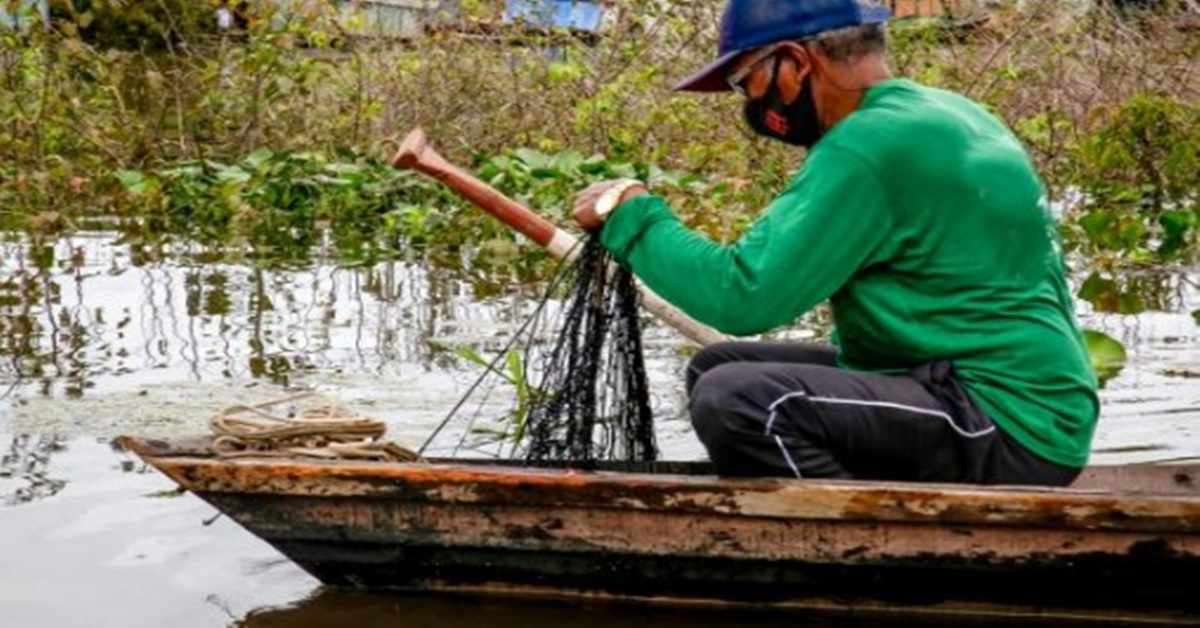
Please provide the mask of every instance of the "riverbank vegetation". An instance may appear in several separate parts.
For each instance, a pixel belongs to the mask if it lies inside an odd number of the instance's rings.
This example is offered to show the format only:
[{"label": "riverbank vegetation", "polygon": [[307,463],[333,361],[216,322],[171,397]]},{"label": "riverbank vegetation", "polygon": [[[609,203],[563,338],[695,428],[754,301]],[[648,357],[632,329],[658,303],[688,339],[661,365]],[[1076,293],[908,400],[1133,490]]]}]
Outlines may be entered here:
[{"label": "riverbank vegetation", "polygon": [[[197,16],[137,16],[138,37],[121,37],[116,4],[99,2],[60,12],[47,29],[0,31],[0,229],[50,234],[100,221],[153,248],[179,238],[235,248],[272,249],[287,260],[302,261],[326,233],[347,263],[429,251],[459,264],[469,249],[471,262],[501,268],[514,259],[535,275],[540,253],[515,249],[512,235],[437,187],[386,165],[397,140],[416,125],[425,128],[444,154],[562,223],[572,194],[593,179],[628,174],[651,178],[654,188],[670,196],[687,219],[717,238],[730,238],[776,193],[800,164],[796,152],[754,138],[742,127],[734,98],[672,95],[670,83],[712,56],[721,2],[707,0],[658,9],[633,0],[620,0],[610,8],[610,21],[600,38],[502,33],[480,38],[445,29],[407,40],[364,36],[363,26],[336,9],[305,2],[303,12],[274,2],[253,3],[239,32],[217,35]],[[1067,20],[1048,1],[1024,12],[999,8],[982,27],[931,21],[896,22],[893,32],[895,68],[902,75],[964,93],[984,103],[1009,123],[1029,146],[1062,213],[1063,240],[1091,271],[1149,265],[1183,268],[1195,265],[1200,237],[1197,196],[1200,185],[1200,35],[1180,28],[1172,8],[1126,16],[1102,8]],[[478,18],[495,14],[479,2],[463,5]]]}]

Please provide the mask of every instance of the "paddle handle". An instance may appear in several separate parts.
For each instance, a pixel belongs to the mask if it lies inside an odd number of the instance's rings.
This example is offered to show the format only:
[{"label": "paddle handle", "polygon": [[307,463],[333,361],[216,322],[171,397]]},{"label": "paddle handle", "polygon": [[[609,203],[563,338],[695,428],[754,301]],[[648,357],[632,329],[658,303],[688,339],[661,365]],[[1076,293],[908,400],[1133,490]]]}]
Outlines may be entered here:
[{"label": "paddle handle", "polygon": [[[404,140],[392,161],[393,167],[415,170],[439,181],[480,208],[529,238],[558,259],[572,259],[578,251],[578,240],[569,233],[488,185],[471,174],[456,167],[435,151],[428,143],[424,131],[415,128]],[[729,337],[692,319],[638,282],[642,307],[663,322],[700,345],[707,345],[729,340]]]}]

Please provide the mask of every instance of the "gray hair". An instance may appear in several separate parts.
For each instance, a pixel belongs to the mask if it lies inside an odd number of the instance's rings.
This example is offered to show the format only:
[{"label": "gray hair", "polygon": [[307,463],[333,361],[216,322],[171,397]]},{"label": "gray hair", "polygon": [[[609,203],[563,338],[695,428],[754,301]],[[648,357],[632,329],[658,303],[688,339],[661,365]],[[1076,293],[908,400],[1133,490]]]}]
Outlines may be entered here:
[{"label": "gray hair", "polygon": [[839,62],[851,61],[866,55],[887,52],[887,33],[885,25],[880,23],[840,28],[824,32],[811,39],[802,41],[813,44],[824,56]]}]

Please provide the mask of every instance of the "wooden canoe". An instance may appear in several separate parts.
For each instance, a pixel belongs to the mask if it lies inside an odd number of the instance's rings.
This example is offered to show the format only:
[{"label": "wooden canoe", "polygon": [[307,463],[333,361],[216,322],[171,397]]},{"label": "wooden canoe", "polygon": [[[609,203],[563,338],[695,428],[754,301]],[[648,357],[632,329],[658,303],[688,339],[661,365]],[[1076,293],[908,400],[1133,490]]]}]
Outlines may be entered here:
[{"label": "wooden canoe", "polygon": [[1200,587],[1191,579],[1200,574],[1200,465],[1093,467],[1068,489],[771,479],[719,479],[701,463],[651,463],[591,472],[455,460],[392,463],[270,458],[218,459],[209,454],[206,439],[169,440],[123,438],[126,448],[272,545],[324,583],[337,586],[508,595],[598,598],[651,603],[682,603],[763,608],[809,608],[863,612],[1057,618],[1136,622],[1200,623]]}]

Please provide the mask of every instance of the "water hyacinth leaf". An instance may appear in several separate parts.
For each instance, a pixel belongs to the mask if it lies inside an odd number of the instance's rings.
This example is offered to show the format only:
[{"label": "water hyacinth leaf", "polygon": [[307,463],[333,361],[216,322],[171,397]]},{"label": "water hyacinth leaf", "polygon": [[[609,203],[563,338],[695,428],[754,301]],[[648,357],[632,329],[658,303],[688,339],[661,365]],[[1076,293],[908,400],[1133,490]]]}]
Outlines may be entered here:
[{"label": "water hyacinth leaf", "polygon": [[618,164],[612,164],[611,169],[612,174],[620,178],[638,178],[638,173],[636,167],[630,163],[620,163]]},{"label": "water hyacinth leaf", "polygon": [[214,176],[217,181],[222,183],[243,184],[248,183],[251,179],[251,174],[237,167],[225,167],[215,172]]},{"label": "water hyacinth leaf", "polygon": [[244,164],[251,169],[257,169],[263,164],[270,160],[275,154],[274,152],[268,149],[259,149],[250,153],[243,161]]},{"label": "water hyacinth leaf", "polygon": [[547,68],[547,78],[553,82],[567,82],[577,80],[585,75],[586,66],[576,62],[552,62]]},{"label": "water hyacinth leaf", "polygon": [[1127,353],[1125,348],[1119,341],[1104,333],[1096,330],[1087,329],[1082,332],[1094,369],[1101,380],[1105,381],[1117,375],[1125,365],[1127,360]]},{"label": "water hyacinth leaf", "polygon": [[1182,251],[1186,248],[1189,231],[1194,227],[1197,220],[1196,213],[1192,211],[1173,210],[1164,212],[1158,219],[1163,229],[1163,238],[1157,252],[1164,257],[1168,257]]},{"label": "water hyacinth leaf", "polygon": [[202,166],[212,172],[219,172],[227,169],[230,167],[223,163],[210,159],[206,159],[201,162]]},{"label": "water hyacinth leaf", "polygon": [[508,158],[498,157],[483,163],[478,169],[476,174],[482,180],[493,186],[499,186],[505,178],[508,167]]},{"label": "water hyacinth leaf", "polygon": [[203,176],[205,172],[205,168],[203,163],[195,161],[184,162],[176,166],[162,169],[157,172],[158,175],[170,179],[196,178]]},{"label": "water hyacinth leaf", "polygon": [[548,156],[536,150],[527,148],[521,148],[514,151],[515,157],[531,169],[541,169],[550,167],[550,160]]},{"label": "water hyacinth leaf", "polygon": [[555,155],[550,161],[550,167],[560,175],[573,176],[578,173],[582,164],[584,163],[584,158],[582,154],[573,150],[568,150]]},{"label": "water hyacinth leaf", "polygon": [[1102,277],[1099,273],[1094,272],[1089,275],[1080,288],[1078,293],[1078,297],[1098,307],[1098,302],[1100,295],[1113,290],[1113,281]]},{"label": "water hyacinth leaf", "polygon": [[351,163],[335,163],[326,164],[323,169],[332,174],[342,176],[348,176],[357,175],[361,178],[364,172],[363,166]]},{"label": "water hyacinth leaf", "polygon": [[671,187],[678,187],[681,182],[681,175],[677,173],[669,172],[656,165],[651,164],[648,169],[646,180],[649,185],[663,185]]},{"label": "water hyacinth leaf", "polygon": [[601,173],[605,171],[607,167],[607,160],[602,154],[595,154],[579,164],[579,170],[582,174],[589,175],[593,175]]},{"label": "water hyacinth leaf", "polygon": [[1114,223],[1116,219],[1116,213],[1108,210],[1096,210],[1089,213],[1080,219],[1079,223],[1090,241],[1095,242],[1099,241]]},{"label": "water hyacinth leaf", "polygon": [[142,172],[131,170],[118,170],[115,174],[115,176],[127,192],[135,196],[142,196],[153,190],[155,186],[155,181],[153,177],[149,177]]}]

